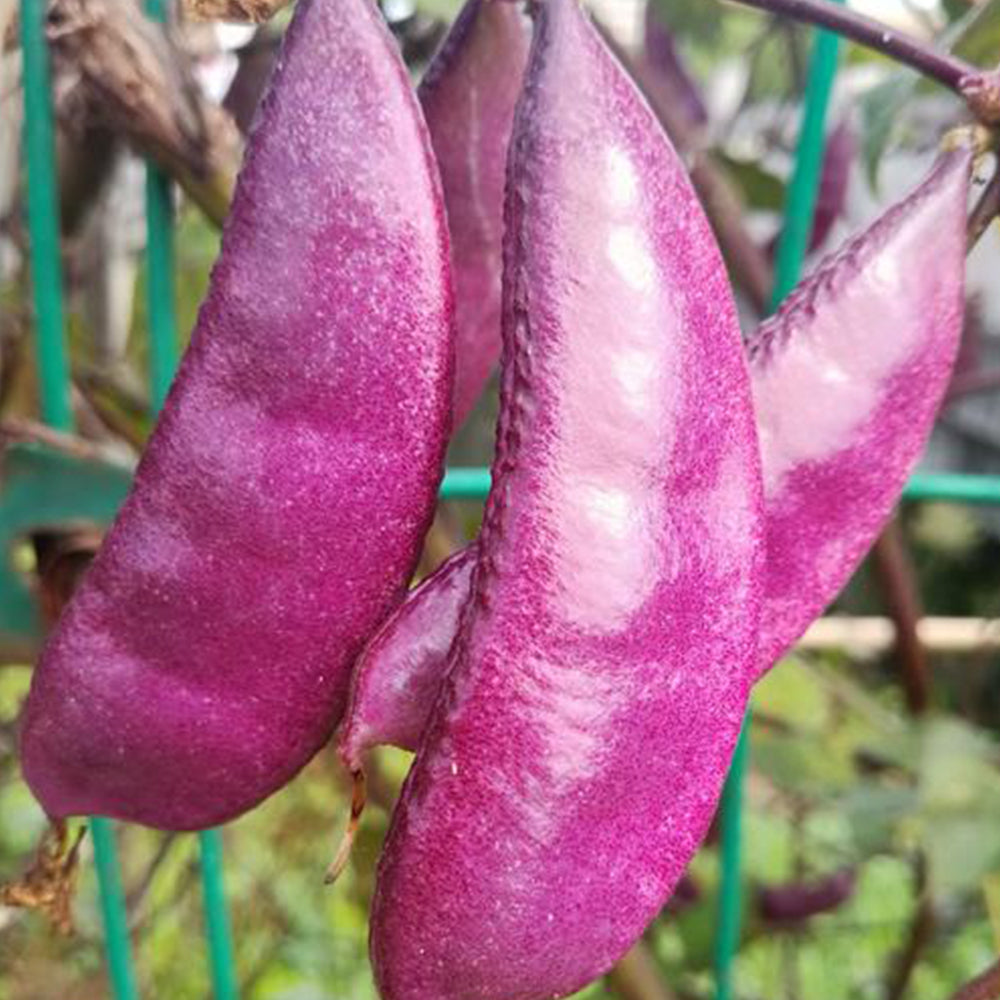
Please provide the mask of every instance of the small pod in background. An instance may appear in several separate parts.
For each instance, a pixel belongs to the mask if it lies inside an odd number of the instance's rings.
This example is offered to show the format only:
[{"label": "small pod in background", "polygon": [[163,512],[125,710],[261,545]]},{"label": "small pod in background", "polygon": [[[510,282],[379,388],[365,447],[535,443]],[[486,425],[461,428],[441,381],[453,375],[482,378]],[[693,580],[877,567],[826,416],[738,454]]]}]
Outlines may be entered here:
[{"label": "small pod in background", "polygon": [[454,350],[454,311],[445,215],[429,139],[405,68],[374,4],[364,0],[300,0],[250,142],[218,262],[186,356],[120,516],[47,645],[34,676],[23,722],[23,764],[28,783],[52,818],[91,812],[168,829],[203,828],[235,817],[286,783],[326,741],[344,709],[351,666],[376,627],[402,598],[432,514],[450,425]]},{"label": "small pod in background", "polygon": [[470,599],[454,647],[454,659],[395,813],[380,864],[372,911],[371,956],[384,1000],[539,1000],[569,993],[613,965],[662,906],[709,826],[740,729],[756,650],[763,548],[759,458],[749,384],[731,292],[717,247],[683,167],[653,115],[574,0],[548,0],[537,6],[535,39],[511,144],[506,202],[502,378],[497,451]]},{"label": "small pod in background", "polygon": [[[965,223],[972,162],[972,149],[960,147],[943,154],[918,188],[830,257],[794,291],[781,311],[762,324],[747,346],[762,451],[767,559],[760,649],[754,675],[765,673],[841,590],[881,530],[925,446],[950,379],[962,332],[966,238]],[[358,769],[364,749],[387,742],[413,751],[433,705],[472,580],[475,543],[455,555],[417,589],[381,629],[357,664],[340,749],[349,767]]]},{"label": "small pod in background", "polygon": [[501,0],[468,0],[423,79],[418,92],[440,170],[450,232],[455,276],[457,334],[454,427],[459,427],[476,402],[500,355],[501,274],[504,186],[508,144],[530,44],[530,28],[520,4]]}]

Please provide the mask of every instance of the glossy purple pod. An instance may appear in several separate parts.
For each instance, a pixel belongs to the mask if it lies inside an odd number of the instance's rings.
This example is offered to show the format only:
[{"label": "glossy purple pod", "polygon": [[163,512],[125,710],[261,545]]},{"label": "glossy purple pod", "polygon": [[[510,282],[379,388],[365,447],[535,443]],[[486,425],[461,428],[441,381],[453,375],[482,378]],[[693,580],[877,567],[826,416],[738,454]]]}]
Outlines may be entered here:
[{"label": "glossy purple pod", "polygon": [[748,345],[764,473],[767,516],[767,568],[758,675],[766,671],[808,627],[845,584],[887,520],[925,446],[951,376],[963,325],[967,203],[973,151],[964,147],[942,154],[926,180],[910,195],[826,261],[789,296],[777,314],[763,323]]},{"label": "glossy purple pod", "polygon": [[420,84],[419,95],[439,166],[449,222],[455,277],[457,334],[455,389],[455,427],[460,426],[476,402],[500,355],[501,273],[503,204],[507,147],[530,45],[530,29],[520,4],[494,0],[468,0]]},{"label": "glossy purple pod", "polygon": [[24,718],[22,753],[27,782],[52,817],[92,812],[175,830],[205,827],[231,819],[286,783],[326,741],[344,708],[351,666],[367,639],[403,595],[433,510],[450,423],[455,319],[445,218],[431,147],[406,70],[374,4],[366,0],[300,0],[248,149],[223,245],[191,344],[126,502],[96,560],[49,641],[34,676]]},{"label": "glossy purple pod", "polygon": [[[761,429],[768,562],[760,655],[755,674],[765,672],[840,591],[882,527],[923,449],[950,377],[962,329],[966,205],[972,156],[966,150],[944,154],[918,189],[830,258],[794,292],[784,308],[760,327],[748,346],[757,420]],[[456,554],[418,588],[386,623],[358,662],[340,748],[350,768],[358,769],[365,749],[383,742],[414,750],[432,706],[471,582],[475,545]]]},{"label": "glossy purple pod", "polygon": [[397,808],[380,864],[372,913],[371,955],[383,1000],[537,1000],[569,993],[609,967],[631,945],[667,898],[711,820],[741,724],[756,647],[763,548],[759,461],[748,378],[732,298],[719,252],[683,167],[648,107],[573,0],[549,0],[540,6],[526,85],[516,118],[507,186],[501,400],[496,459],[473,582],[449,671]]},{"label": "glossy purple pod", "polygon": [[408,595],[406,600],[386,621],[367,646],[355,668],[347,710],[339,738],[340,751],[350,771],[360,771],[362,752],[377,745],[390,744],[415,752],[437,696],[448,661],[448,654],[457,633],[461,611],[467,601],[478,552],[477,542],[455,553]]},{"label": "glossy purple pod", "polygon": [[812,231],[810,235],[809,251],[811,252],[824,245],[834,225],[844,212],[850,180],[851,169],[856,157],[858,142],[849,118],[845,117],[830,134],[827,140],[815,207]]}]

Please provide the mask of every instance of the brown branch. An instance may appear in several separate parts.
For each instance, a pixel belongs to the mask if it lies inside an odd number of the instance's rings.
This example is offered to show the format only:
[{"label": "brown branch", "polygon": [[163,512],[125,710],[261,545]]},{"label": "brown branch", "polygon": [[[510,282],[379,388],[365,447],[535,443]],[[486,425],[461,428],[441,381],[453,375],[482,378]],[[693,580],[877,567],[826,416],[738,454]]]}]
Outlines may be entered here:
[{"label": "brown branch", "polygon": [[991,223],[1000,213],[1000,160],[999,158],[993,176],[980,197],[969,218],[967,230],[970,249],[974,246],[986,231]]},{"label": "brown branch", "polygon": [[1000,389],[1000,368],[992,368],[979,371],[966,372],[955,376],[949,387],[946,402],[951,403],[966,396],[987,393]]},{"label": "brown branch", "polygon": [[0,314],[0,413],[15,390],[26,357],[27,337],[26,331],[29,326],[26,315],[21,308],[6,310]]},{"label": "brown branch", "polygon": [[150,157],[179,182],[212,221],[220,226],[226,216],[238,167],[240,142],[235,123],[222,109],[205,99],[198,86],[188,57],[166,30],[143,16],[138,5],[110,0],[53,0],[48,18],[48,36],[57,73],[72,85],[58,88],[57,112],[61,123],[71,131],[87,122],[100,122],[125,138],[140,154]]},{"label": "brown branch", "polygon": [[872,551],[873,567],[886,609],[896,628],[895,657],[902,670],[902,679],[908,707],[913,714],[921,714],[927,709],[930,699],[929,669],[926,654],[918,634],[918,627],[922,611],[914,570],[897,517],[888,522]]},{"label": "brown branch", "polygon": [[886,1000],[902,1000],[921,956],[932,938],[936,921],[933,907],[928,890],[927,867],[925,858],[920,854],[916,860],[914,871],[915,890],[917,903],[906,940],[901,951],[895,956],[890,973],[887,979]]},{"label": "brown branch", "polygon": [[10,417],[0,421],[0,450],[14,443],[36,443],[57,450],[72,457],[90,461],[108,460],[109,454],[106,448],[77,436],[54,430],[38,422],[19,417]]},{"label": "brown branch", "polygon": [[61,226],[63,235],[72,237],[79,232],[111,175],[119,146],[112,133],[100,123],[87,121],[82,128],[77,124],[71,131],[60,128],[57,135],[57,159]]},{"label": "brown branch", "polygon": [[164,834],[145,870],[126,896],[125,905],[129,918],[129,926],[131,930],[136,930],[143,924],[143,911],[146,905],[153,882],[168,858],[173,847],[178,842],[176,833],[169,832]]},{"label": "brown branch", "polygon": [[986,970],[967,983],[952,995],[951,1000],[998,1000],[1000,996],[1000,959]]},{"label": "brown branch", "polygon": [[291,2],[291,0],[182,0],[182,7],[185,14],[194,20],[217,20],[263,22],[272,17]]}]

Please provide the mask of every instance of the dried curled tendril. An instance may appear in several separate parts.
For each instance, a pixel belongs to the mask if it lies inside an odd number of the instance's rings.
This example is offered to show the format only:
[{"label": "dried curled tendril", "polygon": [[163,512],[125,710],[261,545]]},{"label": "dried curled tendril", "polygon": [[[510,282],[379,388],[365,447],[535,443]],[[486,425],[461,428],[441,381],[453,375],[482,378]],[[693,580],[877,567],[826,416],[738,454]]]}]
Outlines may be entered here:
[{"label": "dried curled tendril", "polygon": [[346,867],[367,801],[365,773],[360,769],[352,772],[351,777],[353,782],[351,809],[346,828],[333,859],[327,869],[324,878],[324,883],[329,885],[335,882]]},{"label": "dried curled tendril", "polygon": [[87,827],[81,826],[73,836],[64,821],[56,821],[49,826],[39,846],[34,862],[22,878],[15,882],[0,887],[0,904],[34,910],[43,914],[61,934],[70,934],[73,928],[71,905],[75,889],[79,849]]}]

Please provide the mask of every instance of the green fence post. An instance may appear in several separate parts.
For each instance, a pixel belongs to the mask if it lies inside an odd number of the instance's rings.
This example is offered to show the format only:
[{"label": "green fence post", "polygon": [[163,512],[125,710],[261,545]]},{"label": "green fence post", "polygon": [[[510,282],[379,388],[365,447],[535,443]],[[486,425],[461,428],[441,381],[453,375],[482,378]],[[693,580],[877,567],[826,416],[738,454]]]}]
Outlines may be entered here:
[{"label": "green fence post", "polygon": [[238,994],[232,941],[224,886],[221,835],[217,829],[203,831],[199,834],[201,855],[201,872],[204,906],[214,993],[216,1000],[237,1000]]},{"label": "green fence post", "polygon": [[45,36],[46,3],[42,0],[22,0],[20,15],[23,58],[24,136],[27,165],[27,213],[30,238],[30,260],[36,323],[36,345],[42,418],[49,425],[63,431],[72,430],[73,420],[70,402],[68,366],[64,338],[62,275],[49,52]]},{"label": "green fence post", "polygon": [[[834,33],[819,31],[816,36],[804,101],[803,116],[797,145],[795,167],[787,191],[782,232],[777,251],[775,285],[772,295],[772,309],[777,307],[799,280],[811,233],[822,168],[827,111],[838,64],[839,38]],[[718,915],[714,954],[717,1000],[731,1000],[733,993],[733,964],[739,947],[742,900],[742,827],[743,785],[746,774],[751,715],[748,710],[721,801],[721,867]]]},{"label": "green fence post", "polygon": [[732,994],[732,966],[739,944],[742,914],[741,858],[742,838],[743,792],[753,711],[748,708],[733,756],[729,772],[720,801],[720,842],[721,872],[719,890],[717,922],[714,943],[714,958],[716,982],[716,996],[727,1000]]},{"label": "green fence post", "polygon": [[116,1000],[138,1000],[139,995],[132,962],[126,909],[113,827],[107,819],[93,816],[90,821],[90,831],[93,844],[95,864],[100,891],[100,908],[105,931],[105,950],[113,994]]},{"label": "green fence post", "polygon": [[983,475],[948,473],[920,473],[912,477],[903,494],[905,499],[913,501],[936,502],[951,502],[969,505],[1000,505],[1000,475]]},{"label": "green fence post", "polygon": [[[36,318],[36,340],[42,416],[46,423],[66,432],[73,428],[68,361],[65,347],[61,257],[49,51],[45,36],[46,3],[42,0],[22,0],[20,9],[24,97],[30,255]],[[130,944],[113,829],[106,819],[93,818],[90,822],[104,928],[109,972],[116,1000],[138,1000],[131,959]]]},{"label": "green fence post", "polygon": [[[149,324],[150,389],[154,412],[161,408],[173,379],[178,357],[175,283],[172,185],[169,177],[153,162],[146,162],[147,277],[147,297]],[[146,12],[151,19],[163,24],[168,19],[165,0],[146,0]]]}]

